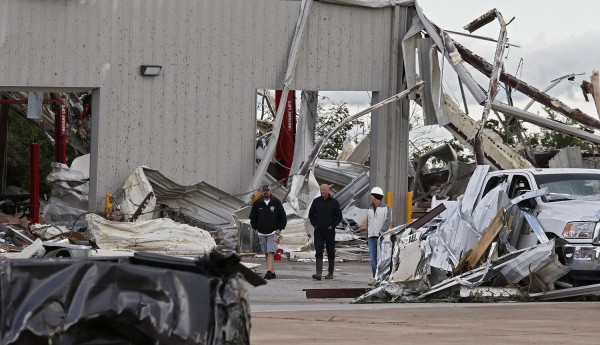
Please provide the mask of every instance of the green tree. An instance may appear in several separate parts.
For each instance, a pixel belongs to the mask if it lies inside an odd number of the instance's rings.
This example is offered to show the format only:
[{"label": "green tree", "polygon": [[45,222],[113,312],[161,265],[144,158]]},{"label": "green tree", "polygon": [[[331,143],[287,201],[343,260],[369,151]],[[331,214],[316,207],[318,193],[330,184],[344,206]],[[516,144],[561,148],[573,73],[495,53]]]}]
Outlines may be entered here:
[{"label": "green tree", "polygon": [[39,166],[40,188],[40,195],[50,194],[51,186],[45,181],[45,177],[51,172],[51,164],[54,160],[54,147],[47,134],[34,122],[12,111],[9,111],[8,124],[7,176],[7,186],[16,186],[28,190],[30,189],[30,173],[29,150],[30,144],[35,143],[39,144]]},{"label": "green tree", "polygon": [[[317,112],[317,121],[315,130],[317,139],[324,136],[326,134],[343,120],[349,116],[349,110],[344,102],[334,103],[327,107],[319,106]],[[341,151],[344,142],[350,133],[351,130],[359,130],[365,127],[364,122],[360,119],[356,119],[345,124],[341,129],[330,138],[319,154],[319,158],[324,159],[336,159]],[[358,144],[358,139],[354,137],[353,142]]]},{"label": "green tree", "polygon": [[[541,128],[539,133],[535,133],[531,138],[529,143],[533,146],[541,146],[549,148],[561,149],[567,147],[578,146],[584,149],[588,149],[589,147],[588,143],[579,139],[560,132],[555,130]],[[575,121],[548,108],[544,107],[544,110],[550,119],[570,126],[580,127],[580,129],[584,129],[583,126]]]}]

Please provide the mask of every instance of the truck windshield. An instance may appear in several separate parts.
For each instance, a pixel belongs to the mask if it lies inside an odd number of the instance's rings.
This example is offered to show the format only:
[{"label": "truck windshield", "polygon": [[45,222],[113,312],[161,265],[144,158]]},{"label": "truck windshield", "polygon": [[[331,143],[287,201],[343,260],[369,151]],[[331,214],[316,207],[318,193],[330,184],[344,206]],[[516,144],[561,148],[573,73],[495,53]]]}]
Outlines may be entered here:
[{"label": "truck windshield", "polygon": [[571,173],[572,174],[551,174],[535,175],[535,178],[538,188],[548,188],[549,194],[541,198],[545,202],[579,199],[583,197],[586,198],[600,199],[600,174],[585,174],[581,173],[577,174]]}]

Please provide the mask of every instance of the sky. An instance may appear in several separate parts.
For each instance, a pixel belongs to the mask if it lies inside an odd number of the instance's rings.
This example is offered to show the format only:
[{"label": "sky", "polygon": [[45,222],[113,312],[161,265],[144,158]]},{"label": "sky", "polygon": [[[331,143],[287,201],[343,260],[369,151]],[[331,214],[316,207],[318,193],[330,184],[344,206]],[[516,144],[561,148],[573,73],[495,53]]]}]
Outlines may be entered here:
[{"label": "sky", "polygon": [[[593,70],[600,70],[600,27],[597,23],[600,10],[600,1],[594,0],[563,1],[551,0],[505,0],[501,1],[481,0],[462,0],[458,1],[442,0],[417,0],[427,17],[443,29],[467,33],[462,27],[495,7],[507,22],[515,18],[507,27],[509,43],[521,46],[511,47],[505,51],[504,57],[505,71],[541,90],[545,89],[553,79],[572,73],[584,73],[571,82],[565,80],[547,92],[564,102],[568,107],[580,109],[589,116],[597,116],[593,101],[585,102],[580,86],[583,80],[589,80]],[[343,93],[322,93],[333,100],[347,103],[352,114],[367,106],[369,101],[369,92],[345,92]],[[452,38],[491,62],[496,48],[496,43],[450,34]],[[451,67],[446,62],[444,89],[461,105],[460,91]],[[499,34],[499,23],[495,20],[472,34],[490,37],[496,39]],[[517,93],[512,95],[515,106],[522,108],[531,100],[526,96]],[[482,108],[472,102],[472,97],[469,101],[469,111],[475,119],[481,116]],[[472,74],[485,89],[489,81],[477,71],[472,70]],[[528,111],[546,116],[539,105],[535,104]],[[496,98],[502,102],[506,102],[506,96],[501,91]]]}]

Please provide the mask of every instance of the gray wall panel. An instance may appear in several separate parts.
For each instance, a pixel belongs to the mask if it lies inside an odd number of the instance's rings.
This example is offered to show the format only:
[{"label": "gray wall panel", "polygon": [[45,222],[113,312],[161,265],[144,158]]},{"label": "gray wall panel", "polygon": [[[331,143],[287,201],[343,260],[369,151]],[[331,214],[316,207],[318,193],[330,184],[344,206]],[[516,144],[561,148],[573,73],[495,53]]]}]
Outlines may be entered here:
[{"label": "gray wall panel", "polygon": [[[70,1],[1,0],[0,8],[0,88],[52,87],[65,89],[99,88],[99,120],[94,132],[98,140],[98,150],[92,155],[97,159],[98,175],[95,188],[99,204],[104,193],[116,191],[137,165],[148,165],[183,185],[205,181],[231,193],[244,192],[254,172],[255,89],[260,88],[281,89],[287,66],[288,54],[299,12],[300,1],[262,0],[129,0]],[[391,9],[369,9],[314,2],[302,45],[292,88],[300,90],[389,90],[386,72],[390,62]],[[139,66],[143,64],[162,64],[163,70],[159,77],[140,77]]]}]

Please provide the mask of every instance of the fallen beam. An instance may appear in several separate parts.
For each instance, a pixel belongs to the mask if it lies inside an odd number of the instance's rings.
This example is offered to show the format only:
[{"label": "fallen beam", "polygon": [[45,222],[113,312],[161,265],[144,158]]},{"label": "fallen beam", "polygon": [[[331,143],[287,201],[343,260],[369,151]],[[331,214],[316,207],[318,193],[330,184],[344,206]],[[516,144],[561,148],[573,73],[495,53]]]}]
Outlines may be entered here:
[{"label": "fallen beam", "polygon": [[339,288],[337,289],[303,289],[306,293],[306,298],[357,298],[371,290],[370,288]]},{"label": "fallen beam", "polygon": [[411,223],[407,226],[408,228],[419,229],[445,210],[446,210],[446,206],[442,203],[437,206],[433,209],[417,219]]},{"label": "fallen beam", "polygon": [[[512,87],[516,90],[530,97],[541,104],[566,116],[573,120],[590,127],[600,129],[600,120],[594,118],[584,113],[578,109],[572,109],[556,98],[552,97],[521,80],[507,73],[500,72],[500,81],[504,82]],[[452,41],[463,59],[489,78],[493,76],[494,66],[481,57],[477,55],[465,47],[455,41]]]},{"label": "fallen beam", "polygon": [[594,285],[581,286],[572,288],[556,290],[545,292],[530,294],[529,296],[532,298],[536,298],[540,300],[550,300],[555,299],[572,297],[588,295],[598,293],[600,292],[600,284],[592,284]]},{"label": "fallen beam", "polygon": [[549,119],[544,118],[511,106],[495,101],[492,104],[492,109],[514,117],[527,122],[535,124],[542,127],[558,131],[596,144],[600,144],[600,136],[594,135],[582,130],[577,129]]},{"label": "fallen beam", "polygon": [[301,166],[297,175],[305,176],[309,169],[313,167],[316,162],[319,153],[326,144],[329,139],[342,128],[347,123],[357,119],[363,116],[371,113],[375,110],[388,104],[401,100],[413,92],[420,92],[424,85],[424,81],[420,81],[412,87],[361,111],[344,119],[326,134],[317,141],[307,159]]},{"label": "fallen beam", "polygon": [[493,9],[479,18],[464,27],[470,32],[472,32],[492,21],[495,17],[498,19],[501,28],[494,58],[494,63],[491,70],[486,101],[485,100],[484,108],[480,122],[480,127],[474,139],[474,154],[478,165],[485,165],[485,157],[483,149],[483,141],[482,137],[486,122],[491,108],[491,104],[497,92],[500,75],[503,69],[503,63],[502,59],[507,40],[507,35],[506,24],[500,12],[495,9]]}]

